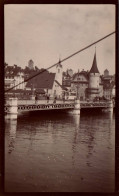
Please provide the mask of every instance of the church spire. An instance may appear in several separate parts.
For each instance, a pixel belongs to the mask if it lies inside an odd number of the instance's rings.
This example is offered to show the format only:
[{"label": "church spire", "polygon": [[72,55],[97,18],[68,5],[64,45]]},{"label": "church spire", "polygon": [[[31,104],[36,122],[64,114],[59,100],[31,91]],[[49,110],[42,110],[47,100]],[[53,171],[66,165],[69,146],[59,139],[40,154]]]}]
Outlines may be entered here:
[{"label": "church spire", "polygon": [[91,68],[90,73],[99,73],[98,67],[97,67],[96,54],[96,47],[95,49],[95,53],[93,63]]},{"label": "church spire", "polygon": [[61,61],[60,57],[59,56],[59,60],[56,66],[56,69],[58,67],[62,68]]},{"label": "church spire", "polygon": [[61,63],[60,56],[59,57],[59,65]]}]

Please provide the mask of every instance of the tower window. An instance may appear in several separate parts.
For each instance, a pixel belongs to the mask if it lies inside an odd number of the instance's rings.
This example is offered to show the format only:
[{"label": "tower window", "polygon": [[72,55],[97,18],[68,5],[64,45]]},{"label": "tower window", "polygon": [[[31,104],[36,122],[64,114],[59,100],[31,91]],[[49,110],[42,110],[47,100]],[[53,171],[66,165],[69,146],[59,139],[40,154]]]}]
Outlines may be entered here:
[{"label": "tower window", "polygon": [[60,69],[58,69],[58,73],[60,73]]}]

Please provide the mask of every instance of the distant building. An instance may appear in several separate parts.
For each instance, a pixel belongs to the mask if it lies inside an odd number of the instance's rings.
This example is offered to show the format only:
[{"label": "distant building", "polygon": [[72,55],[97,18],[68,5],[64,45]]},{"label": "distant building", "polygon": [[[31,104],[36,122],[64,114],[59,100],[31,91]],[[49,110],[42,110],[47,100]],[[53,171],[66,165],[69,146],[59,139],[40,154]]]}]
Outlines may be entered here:
[{"label": "distant building", "polygon": [[[83,70],[79,72],[75,73],[72,76],[73,70],[71,69],[67,69],[67,71],[63,73],[63,68],[59,59],[59,63],[56,66],[56,72],[54,73],[50,73],[46,70],[42,68],[43,69],[38,69],[36,66],[34,70],[34,64],[32,60],[29,61],[28,66],[27,66],[23,69],[17,65],[11,66],[5,63],[5,89],[8,89],[14,86],[15,86],[14,90],[27,90],[27,92],[33,92],[33,90],[40,93],[41,94],[49,94],[51,98],[52,97],[58,96],[56,97],[61,98],[65,95],[68,99],[68,96],[72,96],[76,98],[77,94],[80,99],[80,100],[93,99],[96,97],[103,97],[103,96],[108,99],[115,97],[115,75],[109,75],[109,71],[107,69],[104,71],[104,75],[101,76],[98,69],[97,64],[96,58],[96,54],[95,52],[93,62],[90,71],[85,71]],[[37,73],[42,72],[33,78],[27,81],[26,80],[30,77],[37,74]],[[17,86],[16,87],[16,85],[20,83],[23,83]]]},{"label": "distant building", "polygon": [[108,69],[104,70],[104,76],[108,76],[109,75],[109,71],[107,70]]},{"label": "distant building", "polygon": [[104,97],[108,99],[112,98],[115,90],[114,91],[115,81],[115,75],[109,75],[109,71],[107,69],[104,71],[104,75],[102,76],[103,86],[103,93]]},{"label": "distant building", "polygon": [[109,83],[104,83],[103,86],[103,93],[104,97],[108,99],[115,98],[115,83],[113,81]]},{"label": "distant building", "polygon": [[[5,89],[8,89],[14,86],[16,86],[15,89],[14,87],[15,91],[17,89],[23,89],[25,88],[25,84],[24,83],[21,82],[24,82],[24,73],[23,69],[20,69],[22,68],[16,65],[12,66],[8,66],[6,63],[5,70]],[[17,86],[15,85],[20,84],[18,83],[22,83],[23,84],[21,84]]]},{"label": "distant building", "polygon": [[57,96],[57,98],[62,98],[62,94],[64,87],[63,89],[62,82],[62,66],[59,61],[59,63],[56,67],[56,73],[50,73],[46,70],[45,70],[40,74],[27,82],[26,87],[27,90],[29,90],[33,88],[35,88],[33,89],[37,91],[39,90],[43,90],[46,92],[44,93],[51,96],[49,97],[53,97]]},{"label": "distant building", "polygon": [[87,92],[88,84],[89,83],[88,80],[89,80],[88,77],[88,72],[84,71],[80,71],[82,72],[75,73],[73,76],[73,78],[71,84],[71,92],[76,94],[76,96],[78,92],[80,100],[85,100],[87,96]]},{"label": "distant building", "polygon": [[62,84],[64,88],[70,89],[71,87],[72,76],[74,75],[70,74],[69,74],[68,70],[65,72],[63,72],[63,74],[62,78],[63,76],[62,80]]},{"label": "distant building", "polygon": [[29,60],[28,63],[28,68],[32,70],[33,68],[34,70],[34,64],[33,60]]},{"label": "distant building", "polygon": [[94,99],[96,97],[102,97],[103,95],[103,82],[102,75],[101,77],[97,66],[96,55],[96,53],[95,52],[93,63],[90,71],[86,71],[82,70],[80,73],[79,71],[73,75],[71,82],[70,92],[72,92],[79,96],[80,100],[84,100],[88,98],[90,99]]},{"label": "distant building", "polygon": [[67,73],[71,78],[73,75],[73,70],[71,69],[67,69]]},{"label": "distant building", "polygon": [[102,76],[103,82],[104,83],[112,83],[110,82],[115,81],[115,75],[109,75],[109,71],[107,69],[104,71],[104,75]]}]

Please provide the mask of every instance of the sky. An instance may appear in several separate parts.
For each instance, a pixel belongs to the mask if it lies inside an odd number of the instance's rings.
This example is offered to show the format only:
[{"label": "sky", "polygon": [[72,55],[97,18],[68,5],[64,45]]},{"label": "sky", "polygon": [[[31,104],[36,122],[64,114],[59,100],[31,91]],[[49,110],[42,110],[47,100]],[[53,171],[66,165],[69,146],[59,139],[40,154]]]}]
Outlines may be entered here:
[{"label": "sky", "polygon": [[[5,37],[4,41],[5,49],[5,62],[12,66],[15,64],[24,68],[28,66],[28,62],[31,58],[34,62],[34,65],[39,68],[47,68],[52,65],[58,62],[60,57],[61,60],[81,49],[109,34],[115,31],[115,5],[111,4],[86,4],[84,5],[74,4],[9,4],[4,7],[5,14],[4,19],[4,33]],[[105,69],[108,69],[110,74],[115,74],[115,34],[111,35],[111,36],[96,44],[96,49],[97,65],[99,70],[102,75]],[[73,69],[74,72],[81,71],[83,69],[86,71],[91,69],[95,51],[95,44],[93,46],[62,63],[64,72],[68,69]],[[55,72],[55,68],[48,71]]]}]

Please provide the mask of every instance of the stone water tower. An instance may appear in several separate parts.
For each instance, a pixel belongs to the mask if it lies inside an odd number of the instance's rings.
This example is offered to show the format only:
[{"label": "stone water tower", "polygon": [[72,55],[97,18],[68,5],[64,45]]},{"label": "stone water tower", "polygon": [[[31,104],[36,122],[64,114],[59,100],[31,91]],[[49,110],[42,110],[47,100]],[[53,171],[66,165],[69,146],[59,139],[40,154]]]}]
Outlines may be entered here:
[{"label": "stone water tower", "polygon": [[99,84],[100,74],[97,66],[96,55],[96,51],[95,53],[93,63],[91,69],[89,73],[89,83],[88,92],[88,96],[91,100],[92,99],[97,96],[99,96]]}]

